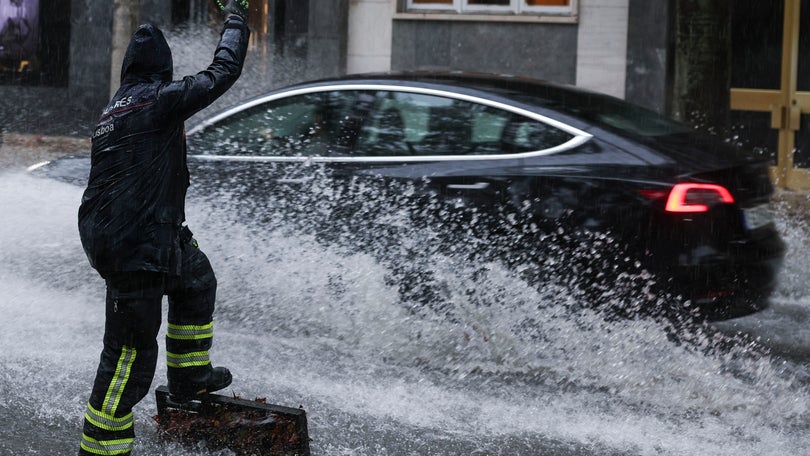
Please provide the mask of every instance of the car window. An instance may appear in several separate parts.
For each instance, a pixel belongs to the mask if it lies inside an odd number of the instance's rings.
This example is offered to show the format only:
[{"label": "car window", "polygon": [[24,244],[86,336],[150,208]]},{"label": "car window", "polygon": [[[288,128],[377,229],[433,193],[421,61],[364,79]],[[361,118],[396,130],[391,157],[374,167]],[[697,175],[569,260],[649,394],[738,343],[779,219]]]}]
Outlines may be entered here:
[{"label": "car window", "polygon": [[343,154],[342,149],[351,148],[356,138],[355,130],[358,124],[352,116],[359,93],[342,91],[303,94],[270,101],[234,114],[211,125],[189,138],[189,146],[194,154],[250,156],[319,156]]},{"label": "car window", "polygon": [[693,128],[648,109],[603,94],[583,93],[555,87],[544,87],[532,95],[516,94],[516,98],[525,100],[533,104],[543,106],[569,114],[599,126],[633,135],[645,137],[658,137],[683,134],[691,132]]},{"label": "car window", "polygon": [[417,93],[389,91],[379,91],[374,94],[375,100],[366,122],[361,126],[354,154],[374,156],[387,155],[402,156],[417,155],[477,155],[508,154],[544,150],[560,145],[573,138],[571,134],[537,120],[508,111],[485,105],[447,97]]}]

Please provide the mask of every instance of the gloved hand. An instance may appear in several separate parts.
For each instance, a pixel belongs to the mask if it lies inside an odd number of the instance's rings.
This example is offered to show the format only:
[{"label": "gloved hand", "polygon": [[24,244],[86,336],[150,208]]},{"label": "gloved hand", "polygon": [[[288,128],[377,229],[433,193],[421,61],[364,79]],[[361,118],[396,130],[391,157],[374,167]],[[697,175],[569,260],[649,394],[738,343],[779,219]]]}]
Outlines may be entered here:
[{"label": "gloved hand", "polygon": [[[228,17],[235,15],[241,18],[244,22],[248,22],[249,6],[248,0],[215,0],[219,9]],[[226,3],[223,5],[223,1]]]}]

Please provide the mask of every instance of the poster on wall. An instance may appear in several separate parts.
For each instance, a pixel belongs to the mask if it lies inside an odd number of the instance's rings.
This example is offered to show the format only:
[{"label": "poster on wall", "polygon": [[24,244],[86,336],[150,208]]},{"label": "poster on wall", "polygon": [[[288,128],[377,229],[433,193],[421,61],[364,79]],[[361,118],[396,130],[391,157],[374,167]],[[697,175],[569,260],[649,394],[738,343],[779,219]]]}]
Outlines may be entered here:
[{"label": "poster on wall", "polygon": [[38,26],[39,22],[39,0],[0,0],[0,60],[25,61],[34,59],[37,51],[39,36]]}]

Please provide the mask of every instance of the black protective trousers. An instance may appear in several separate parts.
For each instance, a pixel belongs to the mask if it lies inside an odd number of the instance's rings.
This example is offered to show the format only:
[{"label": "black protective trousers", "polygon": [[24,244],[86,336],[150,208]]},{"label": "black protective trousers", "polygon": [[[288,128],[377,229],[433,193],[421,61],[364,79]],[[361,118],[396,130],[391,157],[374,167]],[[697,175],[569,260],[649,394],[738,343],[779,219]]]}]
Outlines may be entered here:
[{"label": "black protective trousers", "polygon": [[168,325],[166,338],[167,368],[170,385],[182,385],[185,379],[197,377],[211,369],[208,353],[212,343],[216,279],[208,259],[190,236],[182,245],[182,265],[180,277],[151,272],[133,272],[113,274],[107,279],[106,320],[103,347],[95,380],[85,415],[80,455],[130,455],[135,438],[132,408],[149,392],[156,368],[158,349],[157,337],[162,319],[162,297],[168,295]]}]

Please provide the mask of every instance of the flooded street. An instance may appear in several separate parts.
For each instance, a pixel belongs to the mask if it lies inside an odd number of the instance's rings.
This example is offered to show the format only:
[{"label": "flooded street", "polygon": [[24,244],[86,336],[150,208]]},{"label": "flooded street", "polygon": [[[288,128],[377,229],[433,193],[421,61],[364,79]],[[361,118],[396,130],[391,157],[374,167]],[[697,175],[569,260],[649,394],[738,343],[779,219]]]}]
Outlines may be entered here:
[{"label": "flooded street", "polygon": [[[673,342],[664,324],[646,320],[608,321],[592,311],[568,313],[563,303],[575,298],[564,283],[548,283],[537,290],[511,271],[493,263],[477,274],[451,254],[430,253],[433,275],[446,284],[454,319],[435,313],[409,311],[387,271],[375,256],[317,242],[310,234],[265,228],[238,219],[222,201],[190,200],[188,209],[189,224],[217,272],[219,285],[213,360],[235,373],[231,391],[245,398],[266,397],[269,402],[306,409],[314,455],[773,455],[804,454],[810,446],[810,281],[809,226],[785,205],[775,204],[777,224],[790,248],[781,282],[770,308],[757,315],[689,330],[682,343]],[[104,285],[84,258],[78,236],[76,215],[82,188],[0,170],[0,346],[0,454],[73,454],[78,450],[83,414],[100,353],[103,328]],[[205,448],[182,448],[161,442],[155,434],[153,393],[135,408],[137,441],[135,451],[139,455],[209,455]],[[159,362],[153,387],[165,383],[165,364]]]}]

